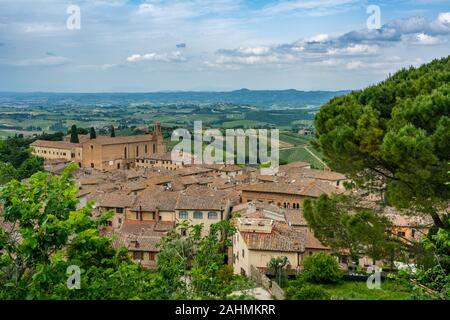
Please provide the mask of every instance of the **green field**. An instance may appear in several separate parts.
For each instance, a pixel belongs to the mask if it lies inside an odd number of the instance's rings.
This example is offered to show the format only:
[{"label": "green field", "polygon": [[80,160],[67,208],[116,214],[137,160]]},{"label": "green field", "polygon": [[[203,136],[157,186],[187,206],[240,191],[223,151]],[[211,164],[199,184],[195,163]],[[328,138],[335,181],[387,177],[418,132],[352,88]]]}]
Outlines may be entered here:
[{"label": "green field", "polygon": [[[293,162],[300,161],[306,162],[311,164],[313,168],[320,169],[324,169],[324,165],[314,157],[303,147],[295,147],[297,148],[284,149],[280,150],[280,162],[285,163],[289,163]],[[319,157],[320,159],[320,155],[310,148],[310,150],[316,153]]]},{"label": "green field", "polygon": [[313,137],[309,136],[300,136],[299,134],[292,132],[286,131],[280,133],[280,140],[287,142],[295,146],[302,146],[306,144],[309,144]]},{"label": "green field", "polygon": [[366,282],[348,281],[341,282],[343,283],[332,285],[325,285],[321,286],[332,296],[332,299],[339,300],[406,300],[410,299],[410,292],[404,287],[394,282],[387,281],[381,282],[381,289],[376,289],[370,290],[367,286]]}]

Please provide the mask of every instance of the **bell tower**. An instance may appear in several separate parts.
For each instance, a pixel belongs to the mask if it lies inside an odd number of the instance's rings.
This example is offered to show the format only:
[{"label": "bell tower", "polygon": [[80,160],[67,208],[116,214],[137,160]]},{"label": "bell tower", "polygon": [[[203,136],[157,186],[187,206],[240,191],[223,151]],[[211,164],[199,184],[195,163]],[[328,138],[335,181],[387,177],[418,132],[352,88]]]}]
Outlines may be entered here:
[{"label": "bell tower", "polygon": [[154,124],[154,135],[156,139],[156,153],[161,154],[166,153],[166,146],[164,142],[164,139],[161,128],[161,124],[159,121]]}]

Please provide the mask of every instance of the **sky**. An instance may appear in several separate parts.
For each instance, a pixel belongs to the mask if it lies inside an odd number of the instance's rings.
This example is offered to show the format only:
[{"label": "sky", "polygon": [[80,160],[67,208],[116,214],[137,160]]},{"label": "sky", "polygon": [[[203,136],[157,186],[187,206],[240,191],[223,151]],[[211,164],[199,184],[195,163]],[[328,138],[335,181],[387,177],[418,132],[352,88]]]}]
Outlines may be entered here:
[{"label": "sky", "polygon": [[91,92],[142,92],[187,90],[200,91],[225,91],[243,88],[259,90],[271,89],[336,90],[359,89],[383,80],[390,74],[404,67],[416,66],[450,54],[450,0],[396,0],[370,1],[348,0],[145,0],[0,0],[0,91]]}]

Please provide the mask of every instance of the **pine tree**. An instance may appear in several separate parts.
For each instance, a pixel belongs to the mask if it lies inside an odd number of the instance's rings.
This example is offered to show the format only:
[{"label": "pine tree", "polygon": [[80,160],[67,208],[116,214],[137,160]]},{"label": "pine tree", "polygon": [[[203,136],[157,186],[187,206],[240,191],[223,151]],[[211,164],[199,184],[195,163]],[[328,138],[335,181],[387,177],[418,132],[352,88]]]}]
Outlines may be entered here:
[{"label": "pine tree", "polygon": [[75,124],[73,126],[72,124],[71,131],[71,135],[70,142],[73,143],[79,143],[78,130]]},{"label": "pine tree", "polygon": [[90,139],[96,139],[96,132],[94,127],[91,127],[90,130]]}]

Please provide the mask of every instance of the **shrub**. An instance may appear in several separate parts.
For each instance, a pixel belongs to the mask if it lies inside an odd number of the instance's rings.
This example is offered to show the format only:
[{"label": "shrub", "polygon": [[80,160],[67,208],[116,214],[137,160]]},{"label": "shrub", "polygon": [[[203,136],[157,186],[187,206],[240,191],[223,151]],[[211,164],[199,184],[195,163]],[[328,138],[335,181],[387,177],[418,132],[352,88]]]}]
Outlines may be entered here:
[{"label": "shrub", "polygon": [[314,283],[335,283],[341,281],[342,275],[337,260],[332,256],[325,253],[319,253],[305,258],[303,265],[304,269],[301,275],[304,281]]},{"label": "shrub", "polygon": [[304,283],[300,287],[294,286],[289,287],[286,291],[286,298],[290,300],[330,300],[331,296],[327,291],[320,286]]}]

